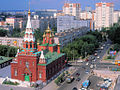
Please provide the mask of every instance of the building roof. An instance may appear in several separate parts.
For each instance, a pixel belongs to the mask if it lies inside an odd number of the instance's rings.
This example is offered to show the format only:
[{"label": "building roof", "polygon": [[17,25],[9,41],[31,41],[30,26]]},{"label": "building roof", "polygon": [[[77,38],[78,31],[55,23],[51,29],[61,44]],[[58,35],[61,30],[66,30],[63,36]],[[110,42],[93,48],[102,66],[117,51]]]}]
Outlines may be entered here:
[{"label": "building roof", "polygon": [[56,46],[58,44],[53,43],[55,44],[50,44],[47,43],[39,45],[42,46]]},{"label": "building roof", "polygon": [[12,59],[14,59],[9,57],[0,56],[0,64],[1,64]]},{"label": "building roof", "polygon": [[39,64],[37,65],[45,66],[49,64],[59,58],[63,56],[64,55],[66,54],[62,53],[58,54],[57,52],[50,53],[52,52],[45,52],[47,53],[43,55],[45,55],[46,62],[48,63],[44,64]]}]

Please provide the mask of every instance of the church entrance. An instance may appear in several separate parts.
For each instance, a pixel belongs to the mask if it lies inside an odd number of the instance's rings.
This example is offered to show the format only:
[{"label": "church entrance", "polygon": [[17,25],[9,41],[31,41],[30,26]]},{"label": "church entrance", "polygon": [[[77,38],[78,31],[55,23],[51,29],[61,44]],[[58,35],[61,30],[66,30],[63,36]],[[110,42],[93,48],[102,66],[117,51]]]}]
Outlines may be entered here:
[{"label": "church entrance", "polygon": [[29,74],[25,74],[25,81],[30,81]]}]

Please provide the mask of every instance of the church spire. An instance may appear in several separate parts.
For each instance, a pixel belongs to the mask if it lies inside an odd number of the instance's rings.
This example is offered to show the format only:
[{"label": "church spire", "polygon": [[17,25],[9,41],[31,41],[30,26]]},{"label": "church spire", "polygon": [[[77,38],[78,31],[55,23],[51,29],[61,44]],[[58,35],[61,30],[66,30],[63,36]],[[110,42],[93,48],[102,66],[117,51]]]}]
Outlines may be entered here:
[{"label": "church spire", "polygon": [[26,48],[30,49],[34,49],[34,45],[35,41],[34,33],[33,29],[31,25],[30,16],[31,18],[30,13],[31,15],[30,8],[30,3],[29,1],[29,6],[28,17],[26,29],[24,37],[24,42],[23,47]]},{"label": "church spire", "polygon": [[30,15],[31,17],[30,6],[30,0],[29,1],[29,7],[28,16],[27,27],[25,28],[32,28],[31,24]]}]

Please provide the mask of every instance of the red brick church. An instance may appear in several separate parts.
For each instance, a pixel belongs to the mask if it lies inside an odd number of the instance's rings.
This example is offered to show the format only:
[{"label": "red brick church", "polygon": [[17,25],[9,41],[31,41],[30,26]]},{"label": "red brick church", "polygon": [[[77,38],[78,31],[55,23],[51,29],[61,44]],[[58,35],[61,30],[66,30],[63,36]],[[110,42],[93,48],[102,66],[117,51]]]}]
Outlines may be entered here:
[{"label": "red brick church", "polygon": [[11,63],[11,78],[20,80],[25,81],[34,82],[38,80],[40,80],[44,82],[48,81],[50,79],[65,67],[65,54],[60,52],[60,44],[58,44],[58,45],[54,43],[54,33],[50,30],[49,26],[49,24],[47,29],[44,33],[43,37],[43,41],[41,45],[40,46],[38,42],[36,48],[36,43],[34,35],[34,32],[31,25],[30,16],[31,13],[29,9],[28,15],[28,19],[25,33],[24,37],[23,46],[23,50],[19,52],[18,50],[16,57],[15,58]]}]

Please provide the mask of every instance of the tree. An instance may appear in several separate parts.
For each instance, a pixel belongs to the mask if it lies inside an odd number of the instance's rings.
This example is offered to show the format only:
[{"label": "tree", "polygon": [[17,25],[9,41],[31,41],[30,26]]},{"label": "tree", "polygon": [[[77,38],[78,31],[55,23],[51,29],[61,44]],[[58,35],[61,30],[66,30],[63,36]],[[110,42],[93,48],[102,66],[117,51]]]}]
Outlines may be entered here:
[{"label": "tree", "polygon": [[0,36],[3,37],[7,35],[8,34],[8,30],[0,29]]},{"label": "tree", "polygon": [[114,43],[113,50],[118,52],[120,49],[120,45],[116,43],[115,45]]},{"label": "tree", "polygon": [[42,39],[43,35],[43,33],[39,30],[41,29],[35,29],[34,32],[35,38],[37,42],[39,39],[40,42],[38,43],[43,43],[41,42],[43,38]]}]

